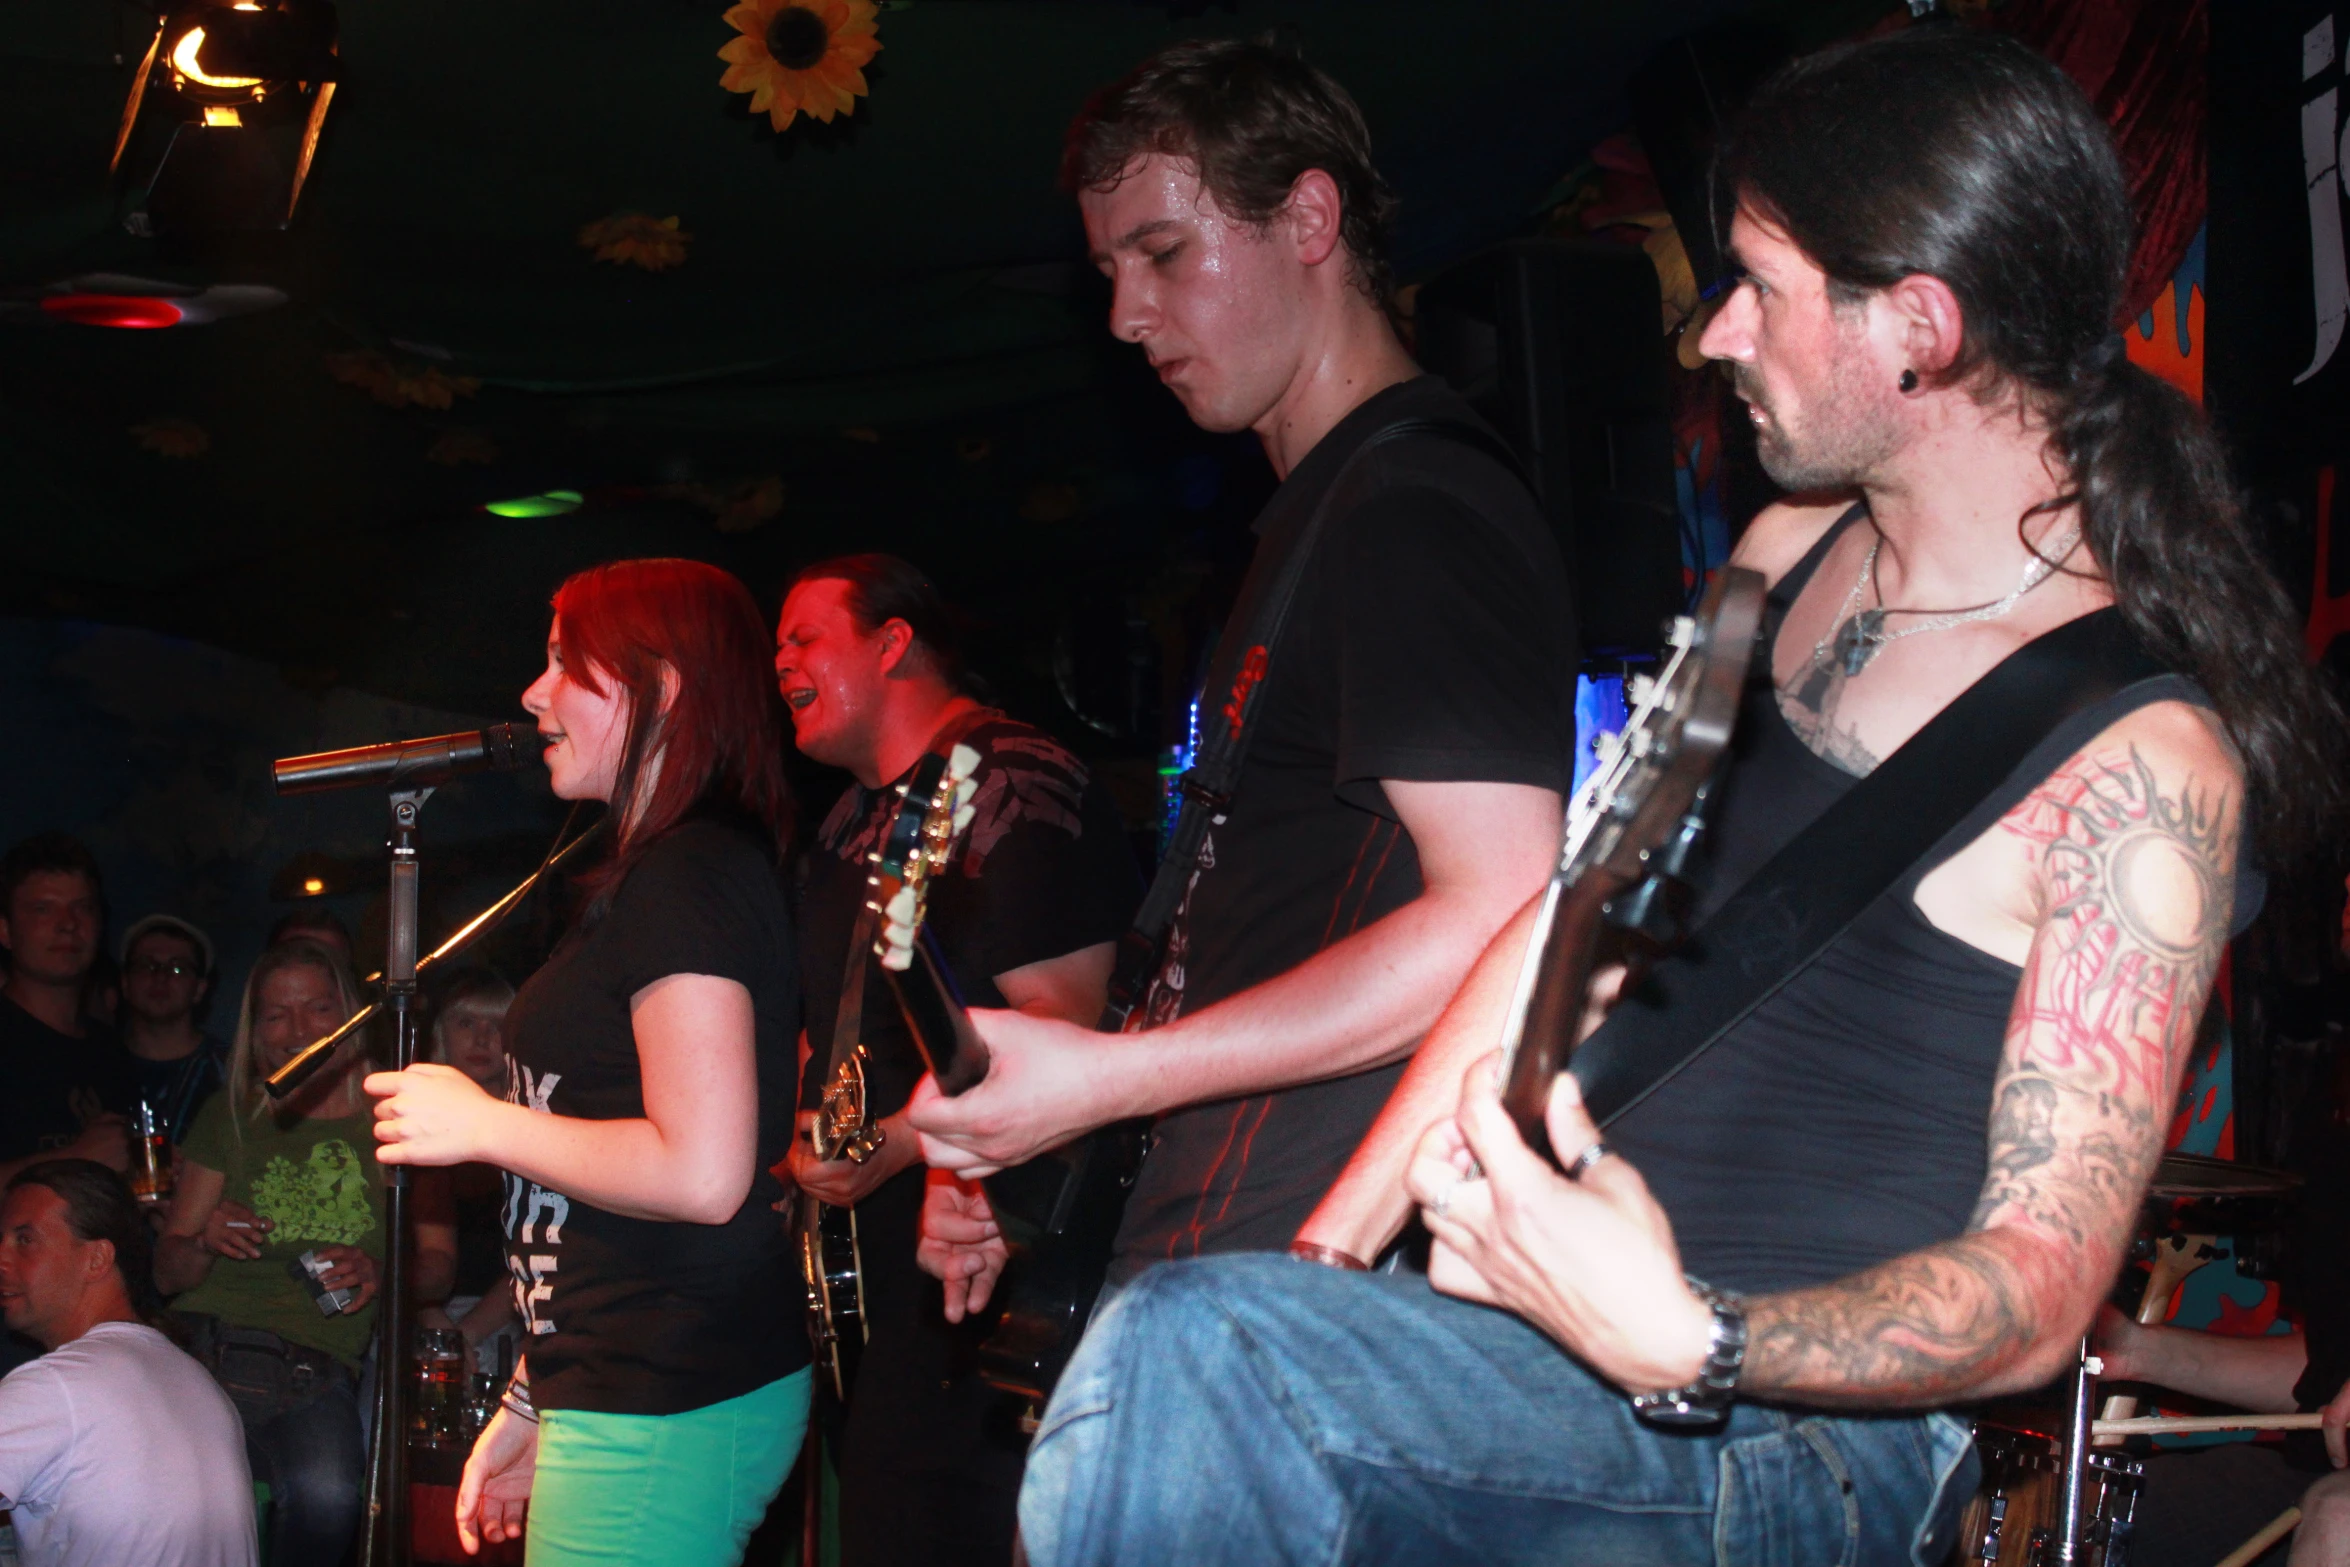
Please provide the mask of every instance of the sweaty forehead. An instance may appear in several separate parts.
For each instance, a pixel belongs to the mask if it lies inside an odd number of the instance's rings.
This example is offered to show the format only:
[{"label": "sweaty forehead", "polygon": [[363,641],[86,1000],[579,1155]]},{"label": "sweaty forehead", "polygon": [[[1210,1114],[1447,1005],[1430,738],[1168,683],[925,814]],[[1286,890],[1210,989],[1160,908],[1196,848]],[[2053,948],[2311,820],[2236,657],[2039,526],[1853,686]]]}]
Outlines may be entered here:
[{"label": "sweaty forehead", "polygon": [[805,581],[792,588],[786,598],[780,614],[781,630],[787,633],[797,624],[831,625],[835,623],[853,626],[854,621],[847,604],[852,585],[845,579],[826,577]]},{"label": "sweaty forehead", "polygon": [[1113,185],[1080,191],[1078,199],[1090,249],[1096,261],[1174,226],[1190,227],[1224,220],[1211,194],[1204,190],[1195,165],[1189,159],[1153,152],[1133,162]]}]

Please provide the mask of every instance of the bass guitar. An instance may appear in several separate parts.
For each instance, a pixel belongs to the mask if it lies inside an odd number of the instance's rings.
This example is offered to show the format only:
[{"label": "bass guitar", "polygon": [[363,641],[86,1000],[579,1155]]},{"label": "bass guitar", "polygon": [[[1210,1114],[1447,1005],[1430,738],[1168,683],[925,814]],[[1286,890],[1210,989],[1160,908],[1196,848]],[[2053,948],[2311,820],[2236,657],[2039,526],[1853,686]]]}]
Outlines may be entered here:
[{"label": "bass guitar", "polygon": [[[971,747],[956,744],[946,756],[926,755],[899,792],[902,799],[880,848],[869,857],[868,906],[886,927],[889,908],[909,911],[923,906],[929,882],[944,866],[971,815],[972,776],[981,759]],[[867,1335],[861,1262],[854,1209],[830,1205],[804,1192],[800,1194],[798,1236],[808,1334],[815,1358],[839,1398],[846,1400]],[[815,1157],[826,1162],[844,1159],[861,1166],[884,1144],[886,1135],[869,1109],[865,1073],[871,1057],[861,1040],[834,1066],[808,1134]]]},{"label": "bass guitar", "polygon": [[1676,617],[1668,631],[1667,656],[1656,674],[1627,682],[1631,709],[1624,729],[1598,743],[1595,768],[1569,806],[1559,861],[1542,896],[1503,1029],[1503,1103],[1529,1145],[1556,1163],[1545,1120],[1551,1084],[1573,1062],[1592,974],[1604,951],[1635,969],[1677,935],[1661,907],[1701,833],[1707,787],[1731,738],[1762,616],[1766,583],[1759,573],[1735,566],[1720,572],[1695,616]]}]

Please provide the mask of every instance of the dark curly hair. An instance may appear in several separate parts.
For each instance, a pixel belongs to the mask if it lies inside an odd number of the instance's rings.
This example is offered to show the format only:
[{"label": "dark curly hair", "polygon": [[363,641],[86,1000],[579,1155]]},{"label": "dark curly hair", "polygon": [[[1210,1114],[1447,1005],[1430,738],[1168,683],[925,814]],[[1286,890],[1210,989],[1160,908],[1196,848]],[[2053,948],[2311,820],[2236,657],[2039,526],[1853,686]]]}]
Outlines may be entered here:
[{"label": "dark curly hair", "polygon": [[1368,128],[1356,103],[1332,78],[1289,51],[1265,42],[1222,39],[1185,42],[1164,49],[1090,97],[1068,130],[1060,172],[1061,187],[1069,194],[1113,188],[1139,160],[1154,153],[1193,162],[1202,185],[1228,215],[1262,229],[1281,211],[1300,175],[1318,168],[1336,182],[1342,202],[1342,238],[1351,258],[1354,280],[1372,300],[1384,302],[1392,285],[1386,250],[1397,201],[1372,160]]},{"label": "dark curly hair", "polygon": [[2123,168],[2106,127],[2085,95],[2058,67],[2009,36],[1959,27],[1923,27],[1796,60],[1757,92],[1717,155],[1713,204],[1718,232],[1741,203],[1783,228],[1847,302],[1920,274],[1948,284],[1964,313],[1963,351],[1944,379],[2015,396],[2045,425],[2071,486],[2035,513],[2077,503],[2086,540],[2131,629],[2151,654],[2194,677],[2209,693],[2248,771],[2248,824],[2267,864],[2282,869],[2312,850],[2332,854],[2344,804],[2343,716],[2333,693],[2305,661],[2289,602],[2250,534],[2222,447],[2201,410],[2170,385],[2129,363],[2115,334],[2135,228]]}]

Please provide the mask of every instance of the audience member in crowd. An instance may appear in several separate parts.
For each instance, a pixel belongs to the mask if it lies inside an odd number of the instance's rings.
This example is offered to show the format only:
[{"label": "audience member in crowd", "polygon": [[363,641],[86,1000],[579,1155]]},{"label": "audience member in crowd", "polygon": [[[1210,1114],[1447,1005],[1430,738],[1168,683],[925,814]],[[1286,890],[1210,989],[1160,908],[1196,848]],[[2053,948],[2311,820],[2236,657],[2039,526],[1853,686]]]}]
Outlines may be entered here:
[{"label": "audience member in crowd", "polygon": [[[497,1166],[468,1162],[447,1170],[456,1252],[453,1289],[445,1308],[424,1308],[417,1318],[423,1327],[453,1327],[464,1335],[470,1364],[477,1369],[498,1370],[501,1343],[518,1350],[517,1318],[505,1260],[502,1215],[504,1174]],[[478,967],[460,974],[442,992],[432,1028],[432,1059],[450,1065],[496,1097],[506,1097],[508,1063],[501,1026],[516,992],[495,972]]]},{"label": "audience member in crowd", "polygon": [[121,1036],[135,1076],[137,1098],[152,1106],[165,1121],[174,1144],[184,1142],[198,1110],[226,1079],[227,1045],[200,1027],[199,1020],[214,983],[215,955],[209,936],[195,926],[172,915],[158,913],[137,920],[126,935],[121,948]]},{"label": "audience member in crowd", "polygon": [[[360,1040],[349,1040],[290,1098],[273,1104],[262,1091],[261,1079],[341,1024],[356,1008],[355,983],[338,953],[299,938],[271,948],[256,963],[241,1001],[226,1090],[201,1109],[188,1139],[156,1263],[156,1280],[187,1320],[195,1351],[228,1392],[243,1420],[253,1472],[273,1489],[269,1557],[274,1567],[336,1567],[360,1520],[365,1464],[356,1375],[369,1344],[384,1239],[382,1181],[361,1077],[368,1065]],[[420,1219],[415,1227],[417,1298],[439,1300],[446,1296],[455,1249],[449,1226]],[[314,1281],[300,1264],[306,1256],[322,1269]]]},{"label": "audience member in crowd", "polygon": [[272,948],[292,940],[308,940],[339,954],[346,965],[354,966],[355,943],[349,928],[330,908],[318,901],[300,905],[274,923],[268,934],[266,945]]},{"label": "audience member in crowd", "polygon": [[60,833],[46,832],[19,843],[0,858],[0,946],[8,950],[7,979],[0,987],[0,1116],[0,1182],[37,1158],[55,1155],[93,1159],[118,1171],[128,1168],[129,1151],[122,1118],[134,1091],[128,1058],[112,1035],[89,1027],[83,1018],[82,989],[97,957],[105,918],[101,878],[95,860],[82,844]]},{"label": "audience member in crowd", "polygon": [[248,1567],[257,1561],[253,1493],[235,1409],[202,1368],[147,1321],[154,1308],[147,1223],[119,1175],[90,1160],[54,1159],[34,1163],[14,1175],[0,1204],[0,1309],[10,1327],[37,1340],[48,1353],[0,1380],[0,1507],[11,1508],[19,1561],[29,1567]]}]

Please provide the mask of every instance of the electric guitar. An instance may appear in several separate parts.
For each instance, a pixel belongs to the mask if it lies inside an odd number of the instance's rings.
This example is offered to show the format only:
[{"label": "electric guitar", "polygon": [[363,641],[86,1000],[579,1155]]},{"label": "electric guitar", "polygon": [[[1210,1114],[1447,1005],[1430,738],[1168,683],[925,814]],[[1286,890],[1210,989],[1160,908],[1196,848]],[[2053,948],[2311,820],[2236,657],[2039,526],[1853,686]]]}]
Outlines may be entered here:
[{"label": "electric guitar", "polygon": [[[1535,1147],[1548,1150],[1541,1120],[1550,1081],[1570,1050],[1603,924],[1628,947],[1658,949],[1671,942],[1670,887],[1701,831],[1704,786],[1730,736],[1760,618],[1764,582],[1750,570],[1723,571],[1695,616],[1676,619],[1669,633],[1670,656],[1655,676],[1636,679],[1626,729],[1601,743],[1598,766],[1570,807],[1559,866],[1545,895],[1507,1024],[1511,1071],[1507,1101]],[[1083,1333],[1104,1278],[1126,1196],[1139,1170],[1147,1128],[1122,1122],[984,1182],[1013,1254],[998,1291],[1002,1317],[978,1351],[981,1376],[1041,1408]],[[987,1056],[921,926],[918,904],[891,908],[877,947],[925,1061],[949,1096],[966,1091],[986,1076]]]},{"label": "electric guitar", "polygon": [[[925,907],[929,880],[942,868],[971,817],[972,775],[981,759],[971,747],[956,744],[948,756],[926,755],[900,792],[901,801],[880,849],[869,857],[868,904],[887,925],[886,909],[910,911]],[[840,1398],[846,1400],[868,1332],[863,1298],[861,1257],[853,1208],[833,1206],[803,1192],[800,1197],[799,1241],[809,1337],[815,1358]],[[808,1135],[816,1158],[827,1162],[844,1159],[861,1166],[883,1145],[886,1135],[870,1112],[864,1072],[872,1057],[861,1040],[834,1069]]]},{"label": "electric guitar", "polygon": [[1761,620],[1766,584],[1759,573],[1735,566],[1721,571],[1695,616],[1677,617],[1669,628],[1666,660],[1656,674],[1627,682],[1631,709],[1624,729],[1598,743],[1595,768],[1569,806],[1558,864],[1543,894],[1503,1028],[1503,1103],[1529,1145],[1556,1163],[1545,1120],[1550,1088],[1558,1073],[1570,1070],[1592,974],[1604,951],[1634,968],[1672,943],[1680,932],[1664,906],[1701,832],[1709,783],[1732,734]]}]

